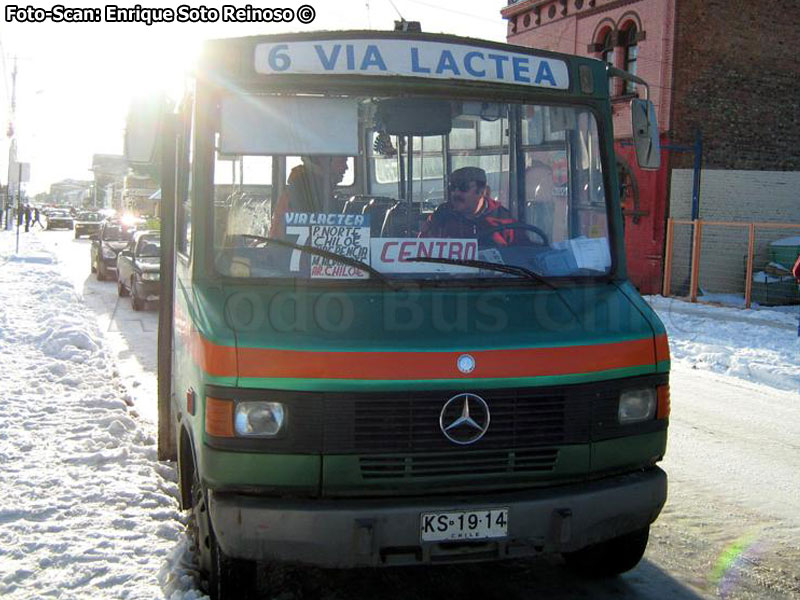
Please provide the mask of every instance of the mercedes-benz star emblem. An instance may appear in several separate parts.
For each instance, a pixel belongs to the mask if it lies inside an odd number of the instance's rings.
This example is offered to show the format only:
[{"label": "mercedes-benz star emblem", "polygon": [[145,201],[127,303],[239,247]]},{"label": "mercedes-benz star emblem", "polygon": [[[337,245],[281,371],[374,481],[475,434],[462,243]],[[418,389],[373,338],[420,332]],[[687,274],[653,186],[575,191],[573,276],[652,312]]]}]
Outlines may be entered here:
[{"label": "mercedes-benz star emblem", "polygon": [[476,363],[474,357],[469,354],[462,354],[457,360],[457,367],[459,371],[465,374],[471,373],[475,369]]},{"label": "mercedes-benz star emblem", "polygon": [[490,414],[488,405],[479,395],[468,393],[463,393],[450,398],[441,409],[439,422],[441,431],[452,442],[459,445],[467,445],[478,441],[487,432],[490,422]]}]

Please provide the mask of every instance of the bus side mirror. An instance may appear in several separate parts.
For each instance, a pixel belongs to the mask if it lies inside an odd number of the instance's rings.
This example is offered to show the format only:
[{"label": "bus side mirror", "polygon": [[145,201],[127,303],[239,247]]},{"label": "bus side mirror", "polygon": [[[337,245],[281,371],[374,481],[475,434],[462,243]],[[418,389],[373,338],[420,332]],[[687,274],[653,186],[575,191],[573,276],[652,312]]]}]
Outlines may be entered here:
[{"label": "bus side mirror", "polygon": [[157,160],[157,148],[160,135],[162,122],[166,109],[166,101],[164,95],[155,96],[136,100],[131,104],[127,117],[124,144],[125,158],[130,165],[151,165]]},{"label": "bus side mirror", "polygon": [[631,109],[633,138],[638,164],[642,169],[657,170],[661,164],[659,132],[654,106],[650,100],[637,99],[631,100]]}]

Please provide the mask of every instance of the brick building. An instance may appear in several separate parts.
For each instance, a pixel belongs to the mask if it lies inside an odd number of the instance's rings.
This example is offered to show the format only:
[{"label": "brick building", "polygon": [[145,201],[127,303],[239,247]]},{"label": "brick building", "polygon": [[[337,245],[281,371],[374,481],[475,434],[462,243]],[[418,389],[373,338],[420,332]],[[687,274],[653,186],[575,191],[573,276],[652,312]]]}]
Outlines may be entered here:
[{"label": "brick building", "polygon": [[[636,74],[648,82],[658,115],[662,146],[674,149],[662,152],[662,169],[656,173],[638,170],[629,142],[630,134],[629,100],[641,91],[630,85],[613,80],[612,98],[616,150],[623,189],[628,267],[632,281],[645,293],[657,293],[661,288],[666,217],[691,218],[694,211],[703,219],[800,222],[800,94],[794,84],[800,75],[800,59],[795,49],[800,36],[800,3],[795,0],[523,0],[510,2],[501,12],[508,21],[508,43],[595,57]],[[702,168],[698,203],[693,209],[694,145],[702,138]],[[713,269],[742,269],[741,256],[718,256]]]}]

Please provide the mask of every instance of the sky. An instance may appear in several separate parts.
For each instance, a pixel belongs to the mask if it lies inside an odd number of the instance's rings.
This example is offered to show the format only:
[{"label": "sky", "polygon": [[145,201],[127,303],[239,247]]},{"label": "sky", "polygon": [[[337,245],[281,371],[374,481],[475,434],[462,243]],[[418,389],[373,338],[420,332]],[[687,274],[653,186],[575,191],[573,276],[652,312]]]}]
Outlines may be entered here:
[{"label": "sky", "polygon": [[[31,162],[31,179],[26,188],[30,195],[49,190],[49,184],[66,178],[91,180],[91,158],[94,153],[121,154],[125,116],[131,96],[160,88],[180,89],[186,65],[190,65],[203,39],[298,31],[350,29],[392,29],[399,13],[407,20],[420,20],[423,31],[448,33],[505,42],[506,25],[499,12],[507,3],[496,0],[468,3],[458,0],[345,0],[329,1],[307,0],[317,13],[313,23],[162,23],[149,26],[143,23],[23,23],[6,21],[6,2],[0,20],[0,73],[4,78],[0,91],[0,112],[3,134],[11,117],[12,70],[17,63],[15,127],[19,161]],[[4,134],[0,145],[0,182],[7,183],[9,140]],[[177,8],[182,3],[153,0],[137,0],[143,8]],[[105,3],[59,0],[66,8],[103,7]],[[289,0],[279,4],[251,2],[254,7],[279,6],[297,9],[304,0]],[[202,6],[219,8],[227,2],[206,2]],[[56,3],[32,2],[34,7],[49,8]],[[137,2],[119,2],[118,6],[133,7]],[[196,2],[187,2],[194,8],[202,5]],[[242,7],[246,2],[228,2]]]}]

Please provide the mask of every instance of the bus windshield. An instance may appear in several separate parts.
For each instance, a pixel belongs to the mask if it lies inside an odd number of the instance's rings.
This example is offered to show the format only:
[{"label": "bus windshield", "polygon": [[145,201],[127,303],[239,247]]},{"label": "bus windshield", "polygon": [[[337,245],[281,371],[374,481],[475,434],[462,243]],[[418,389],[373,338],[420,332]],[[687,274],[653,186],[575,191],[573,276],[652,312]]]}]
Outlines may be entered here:
[{"label": "bus windshield", "polygon": [[290,278],[352,281],[371,277],[364,265],[388,278],[424,281],[457,280],[491,284],[499,279],[526,277],[595,277],[607,274],[612,266],[612,245],[609,241],[608,208],[596,118],[589,107],[437,98],[288,95],[223,96],[214,138],[214,257],[216,269],[225,276],[248,278]]}]

